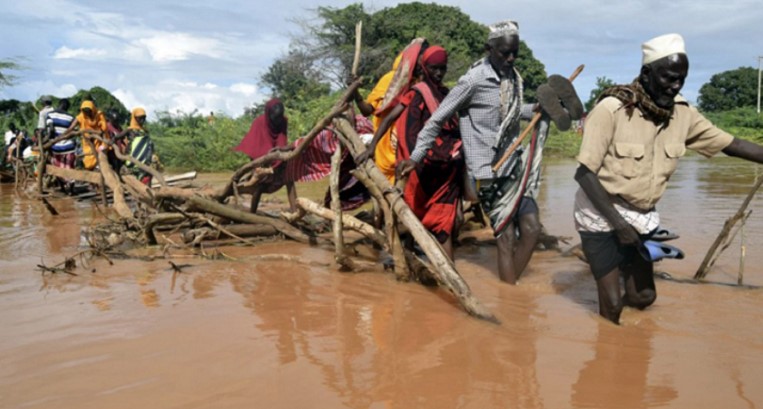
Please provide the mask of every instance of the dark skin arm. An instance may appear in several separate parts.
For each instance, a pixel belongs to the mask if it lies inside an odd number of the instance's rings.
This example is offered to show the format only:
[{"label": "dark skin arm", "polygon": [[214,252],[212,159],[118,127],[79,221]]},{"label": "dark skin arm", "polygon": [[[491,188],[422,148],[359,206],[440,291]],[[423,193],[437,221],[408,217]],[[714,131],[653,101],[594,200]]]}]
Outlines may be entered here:
[{"label": "dark skin arm", "polygon": [[[353,95],[353,98],[358,108],[362,115],[367,117],[371,115],[376,110],[373,106],[363,99],[359,91],[356,89]],[[354,82],[359,77],[353,76],[349,76],[346,82],[348,86]]]},{"label": "dark skin arm", "polygon": [[371,142],[365,151],[358,156],[356,163],[361,164],[365,162],[368,158],[373,157],[376,146],[380,140],[404,110],[404,105],[398,104],[384,118],[377,129]]},{"label": "dark skin arm", "polygon": [[729,156],[736,157],[759,163],[763,163],[763,146],[744,140],[736,138],[735,137],[731,144],[722,150],[722,152]]},{"label": "dark skin arm", "polygon": [[609,195],[600,182],[597,176],[584,165],[580,165],[576,171],[575,178],[594,206],[607,220],[614,228],[619,242],[623,245],[630,245],[635,246],[640,245],[640,239],[635,229],[626,222],[614,207],[609,199]]}]

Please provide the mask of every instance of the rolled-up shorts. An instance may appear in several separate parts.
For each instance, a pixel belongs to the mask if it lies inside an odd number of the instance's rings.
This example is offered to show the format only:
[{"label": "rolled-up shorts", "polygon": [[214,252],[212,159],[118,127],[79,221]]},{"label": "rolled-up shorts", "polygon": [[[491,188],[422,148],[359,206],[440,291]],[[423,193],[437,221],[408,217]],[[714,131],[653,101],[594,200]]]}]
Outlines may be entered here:
[{"label": "rolled-up shorts", "polygon": [[[640,257],[636,246],[625,246],[620,244],[614,231],[608,232],[593,232],[579,231],[583,251],[590,266],[591,271],[597,281],[616,268],[621,270],[634,262],[634,257]],[[639,235],[642,241],[647,240],[652,236],[653,232],[646,235]]]}]

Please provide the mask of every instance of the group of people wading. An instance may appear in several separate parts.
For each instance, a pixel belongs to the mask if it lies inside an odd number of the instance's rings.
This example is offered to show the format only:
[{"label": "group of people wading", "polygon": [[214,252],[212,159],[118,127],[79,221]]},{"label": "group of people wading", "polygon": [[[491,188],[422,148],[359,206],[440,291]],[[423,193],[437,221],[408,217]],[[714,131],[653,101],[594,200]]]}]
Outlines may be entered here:
[{"label": "group of people wading", "polygon": [[[21,159],[31,159],[38,156],[38,137],[44,146],[49,145],[49,165],[65,169],[96,170],[98,165],[97,152],[101,151],[105,152],[110,166],[117,172],[131,172],[145,184],[150,184],[151,176],[129,162],[123,163],[113,151],[117,148],[122,155],[127,155],[148,166],[156,166],[158,162],[148,131],[144,127],[146,120],[146,111],[139,107],[132,110],[128,127],[123,130],[117,110],[111,109],[105,112],[98,109],[92,96],[87,95],[82,102],[76,115],[70,114],[70,101],[66,98],[59,99],[54,107],[53,98],[45,95],[40,99],[44,107],[39,111],[37,125],[33,138],[26,140],[21,132],[18,138],[6,138],[6,151],[8,160],[18,144],[23,144]],[[56,182],[62,191],[73,195],[75,186],[73,178],[57,178]]]},{"label": "group of people wading", "polygon": [[[451,90],[443,84],[448,62],[447,50],[418,38],[395,58],[392,70],[381,78],[365,100],[356,92],[358,134],[373,134],[365,152],[356,159],[359,164],[371,158],[392,183],[397,178],[407,178],[403,194],[407,204],[453,259],[453,240],[462,219],[464,201],[485,212],[497,240],[498,278],[514,285],[527,266],[538,241],[541,225],[535,200],[539,188],[541,155],[551,121],[562,131],[583,115],[583,107],[570,81],[556,74],[537,89],[538,103],[524,104],[522,77],[513,64],[519,56],[519,30],[517,22],[506,21],[491,26],[485,46],[487,56],[474,63]],[[655,208],[687,147],[709,157],[720,152],[763,164],[763,147],[734,137],[714,126],[679,94],[688,73],[689,63],[682,36],[669,33],[642,43],[642,67],[633,83],[607,89],[587,116],[575,179],[581,185],[575,197],[574,220],[582,242],[582,248],[597,284],[600,315],[617,324],[624,305],[644,309],[656,300],[652,258],[643,250],[645,241],[667,239]],[[301,166],[281,165],[253,197],[251,211],[256,211],[261,193],[288,186],[290,205],[294,210],[294,182],[328,175],[327,160],[338,142],[329,128],[312,145],[313,154],[300,156]],[[256,159],[273,149],[294,149],[286,141],[287,123],[282,102],[272,99],[238,148]],[[356,165],[346,156],[342,166],[343,192],[343,207],[350,210],[369,199],[347,173]],[[520,122],[535,115],[541,116],[528,143],[519,144]],[[314,163],[309,172],[301,171],[305,163]],[[373,127],[365,118],[373,114]]]}]

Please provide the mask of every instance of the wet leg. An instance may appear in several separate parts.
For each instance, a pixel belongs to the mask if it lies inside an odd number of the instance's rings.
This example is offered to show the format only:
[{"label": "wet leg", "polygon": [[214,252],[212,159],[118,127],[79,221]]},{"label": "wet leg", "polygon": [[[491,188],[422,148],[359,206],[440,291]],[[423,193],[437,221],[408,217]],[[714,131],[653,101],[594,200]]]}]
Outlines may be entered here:
[{"label": "wet leg", "polygon": [[624,304],[633,307],[640,309],[644,309],[654,303],[656,299],[656,289],[653,272],[653,263],[640,257],[635,257],[633,263],[624,267],[625,279],[625,291]]},{"label": "wet leg", "polygon": [[286,185],[288,201],[289,201],[290,209],[291,212],[296,212],[297,208],[297,197],[296,188],[294,182],[287,182]]},{"label": "wet leg", "polygon": [[510,284],[516,284],[517,277],[515,269],[514,250],[516,240],[514,223],[511,223],[506,229],[503,234],[497,238],[498,268],[499,278],[503,281]]},{"label": "wet leg", "polygon": [[597,286],[598,297],[599,303],[599,314],[603,317],[618,325],[623,306],[620,285],[620,270],[615,268],[604,276],[596,280]]},{"label": "wet leg", "polygon": [[252,213],[256,213],[257,211],[261,196],[263,192],[263,190],[261,186],[260,185],[256,185],[256,186],[253,193],[252,192],[252,197],[250,205],[250,212]]},{"label": "wet leg", "polygon": [[521,216],[519,222],[519,237],[514,254],[514,268],[517,280],[521,276],[528,264],[533,254],[539,238],[541,230],[541,225],[538,217],[538,213],[532,212]]}]

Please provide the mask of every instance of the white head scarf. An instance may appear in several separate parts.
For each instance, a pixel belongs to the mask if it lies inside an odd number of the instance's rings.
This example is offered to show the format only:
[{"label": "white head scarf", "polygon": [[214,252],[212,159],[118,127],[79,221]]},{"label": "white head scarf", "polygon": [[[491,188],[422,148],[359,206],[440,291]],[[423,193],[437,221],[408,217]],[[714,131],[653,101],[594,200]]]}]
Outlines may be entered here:
[{"label": "white head scarf", "polygon": [[681,35],[677,34],[666,34],[649,40],[642,44],[642,65],[645,65],[670,55],[677,54],[686,54],[684,41]]}]

